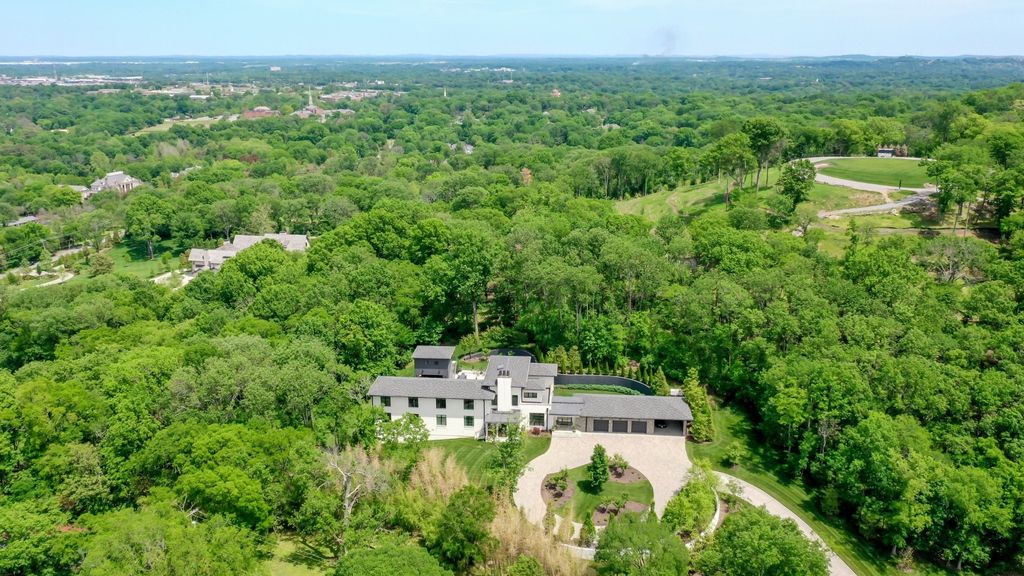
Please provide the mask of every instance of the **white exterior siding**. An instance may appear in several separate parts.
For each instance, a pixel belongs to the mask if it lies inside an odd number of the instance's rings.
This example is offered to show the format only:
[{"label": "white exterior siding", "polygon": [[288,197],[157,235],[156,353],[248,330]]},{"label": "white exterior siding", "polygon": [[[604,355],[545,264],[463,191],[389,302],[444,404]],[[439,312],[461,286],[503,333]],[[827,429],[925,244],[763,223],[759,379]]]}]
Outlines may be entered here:
[{"label": "white exterior siding", "polygon": [[[484,400],[473,400],[473,410],[466,410],[463,405],[466,400],[459,398],[445,398],[445,408],[437,408],[436,398],[418,397],[418,407],[409,407],[409,397],[390,397],[390,406],[383,406],[381,396],[371,396],[372,403],[390,414],[392,419],[400,418],[407,412],[418,414],[422,419],[431,439],[464,438],[484,438],[484,409],[490,404]],[[437,425],[437,415],[445,415],[447,422],[443,425]],[[464,424],[467,416],[473,417],[473,425],[468,427]]]}]

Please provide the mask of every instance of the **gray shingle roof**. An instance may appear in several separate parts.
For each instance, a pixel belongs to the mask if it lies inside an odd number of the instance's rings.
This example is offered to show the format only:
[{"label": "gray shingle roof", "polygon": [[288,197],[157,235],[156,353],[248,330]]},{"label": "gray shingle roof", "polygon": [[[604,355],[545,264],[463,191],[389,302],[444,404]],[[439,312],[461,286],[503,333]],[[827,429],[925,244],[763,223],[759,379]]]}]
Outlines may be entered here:
[{"label": "gray shingle roof", "polygon": [[512,387],[518,387],[522,388],[527,386],[530,369],[531,358],[524,356],[490,356],[488,360],[488,366],[484,377],[484,381],[488,386],[495,385],[499,369],[503,368],[509,371],[512,382]]},{"label": "gray shingle roof", "polygon": [[560,398],[552,402],[550,413],[553,415],[629,419],[683,420],[692,421],[693,417],[689,406],[682,397],[664,396],[632,396],[585,394],[578,394],[570,397]]},{"label": "gray shingle roof", "polygon": [[433,398],[472,399],[489,400],[495,396],[492,391],[482,388],[485,382],[480,380],[379,376],[369,388],[368,395],[373,396],[418,397]]},{"label": "gray shingle roof", "polygon": [[537,363],[531,363],[529,367],[529,376],[552,377],[557,376],[558,368],[557,364]]},{"label": "gray shingle roof", "polygon": [[412,359],[443,359],[448,360],[452,359],[455,353],[455,346],[441,346],[419,345],[413,350]]}]

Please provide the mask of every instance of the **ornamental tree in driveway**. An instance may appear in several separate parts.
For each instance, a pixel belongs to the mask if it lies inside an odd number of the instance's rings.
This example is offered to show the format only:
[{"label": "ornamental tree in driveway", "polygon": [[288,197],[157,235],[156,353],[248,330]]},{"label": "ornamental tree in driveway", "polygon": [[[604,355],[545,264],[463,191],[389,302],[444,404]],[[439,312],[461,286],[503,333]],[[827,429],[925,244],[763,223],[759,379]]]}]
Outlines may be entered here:
[{"label": "ornamental tree in driveway", "polygon": [[587,468],[592,488],[596,491],[600,491],[603,486],[609,479],[609,465],[608,456],[605,448],[598,443],[594,448],[590,463]]}]

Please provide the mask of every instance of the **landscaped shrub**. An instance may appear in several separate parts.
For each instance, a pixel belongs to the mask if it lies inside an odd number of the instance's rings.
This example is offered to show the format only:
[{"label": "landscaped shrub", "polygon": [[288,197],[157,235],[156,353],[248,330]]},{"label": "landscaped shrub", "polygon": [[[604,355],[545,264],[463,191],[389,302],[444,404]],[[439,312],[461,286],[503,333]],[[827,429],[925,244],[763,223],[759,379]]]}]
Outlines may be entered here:
[{"label": "landscaped shrub", "polygon": [[692,411],[694,419],[690,427],[690,433],[694,440],[700,442],[708,442],[714,438],[714,431],[710,404],[706,390],[699,383],[697,370],[692,368],[688,372],[683,388],[684,396]]},{"label": "landscaped shrub", "polygon": [[595,384],[570,384],[566,385],[557,385],[558,389],[577,391],[598,391],[609,392],[624,395],[643,395],[639,392],[625,387],[613,385]]},{"label": "landscaped shrub", "polygon": [[594,448],[588,470],[591,486],[593,490],[600,491],[603,486],[609,479],[609,470],[608,472],[609,463],[606,449],[598,443]]}]

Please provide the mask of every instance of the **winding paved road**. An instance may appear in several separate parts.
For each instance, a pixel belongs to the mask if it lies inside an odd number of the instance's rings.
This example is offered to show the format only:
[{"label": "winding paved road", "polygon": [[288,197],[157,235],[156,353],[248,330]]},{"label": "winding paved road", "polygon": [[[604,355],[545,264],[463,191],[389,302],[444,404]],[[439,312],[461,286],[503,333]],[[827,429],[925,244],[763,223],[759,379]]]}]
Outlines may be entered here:
[{"label": "winding paved road", "polygon": [[830,564],[830,573],[834,576],[857,576],[855,572],[838,556],[827,547],[824,542],[813,530],[809,525],[793,512],[767,493],[753,485],[728,474],[717,472],[723,487],[731,482],[737,483],[742,489],[739,496],[745,500],[756,506],[764,506],[769,513],[778,517],[792,519],[806,536],[822,544],[826,549]]}]

